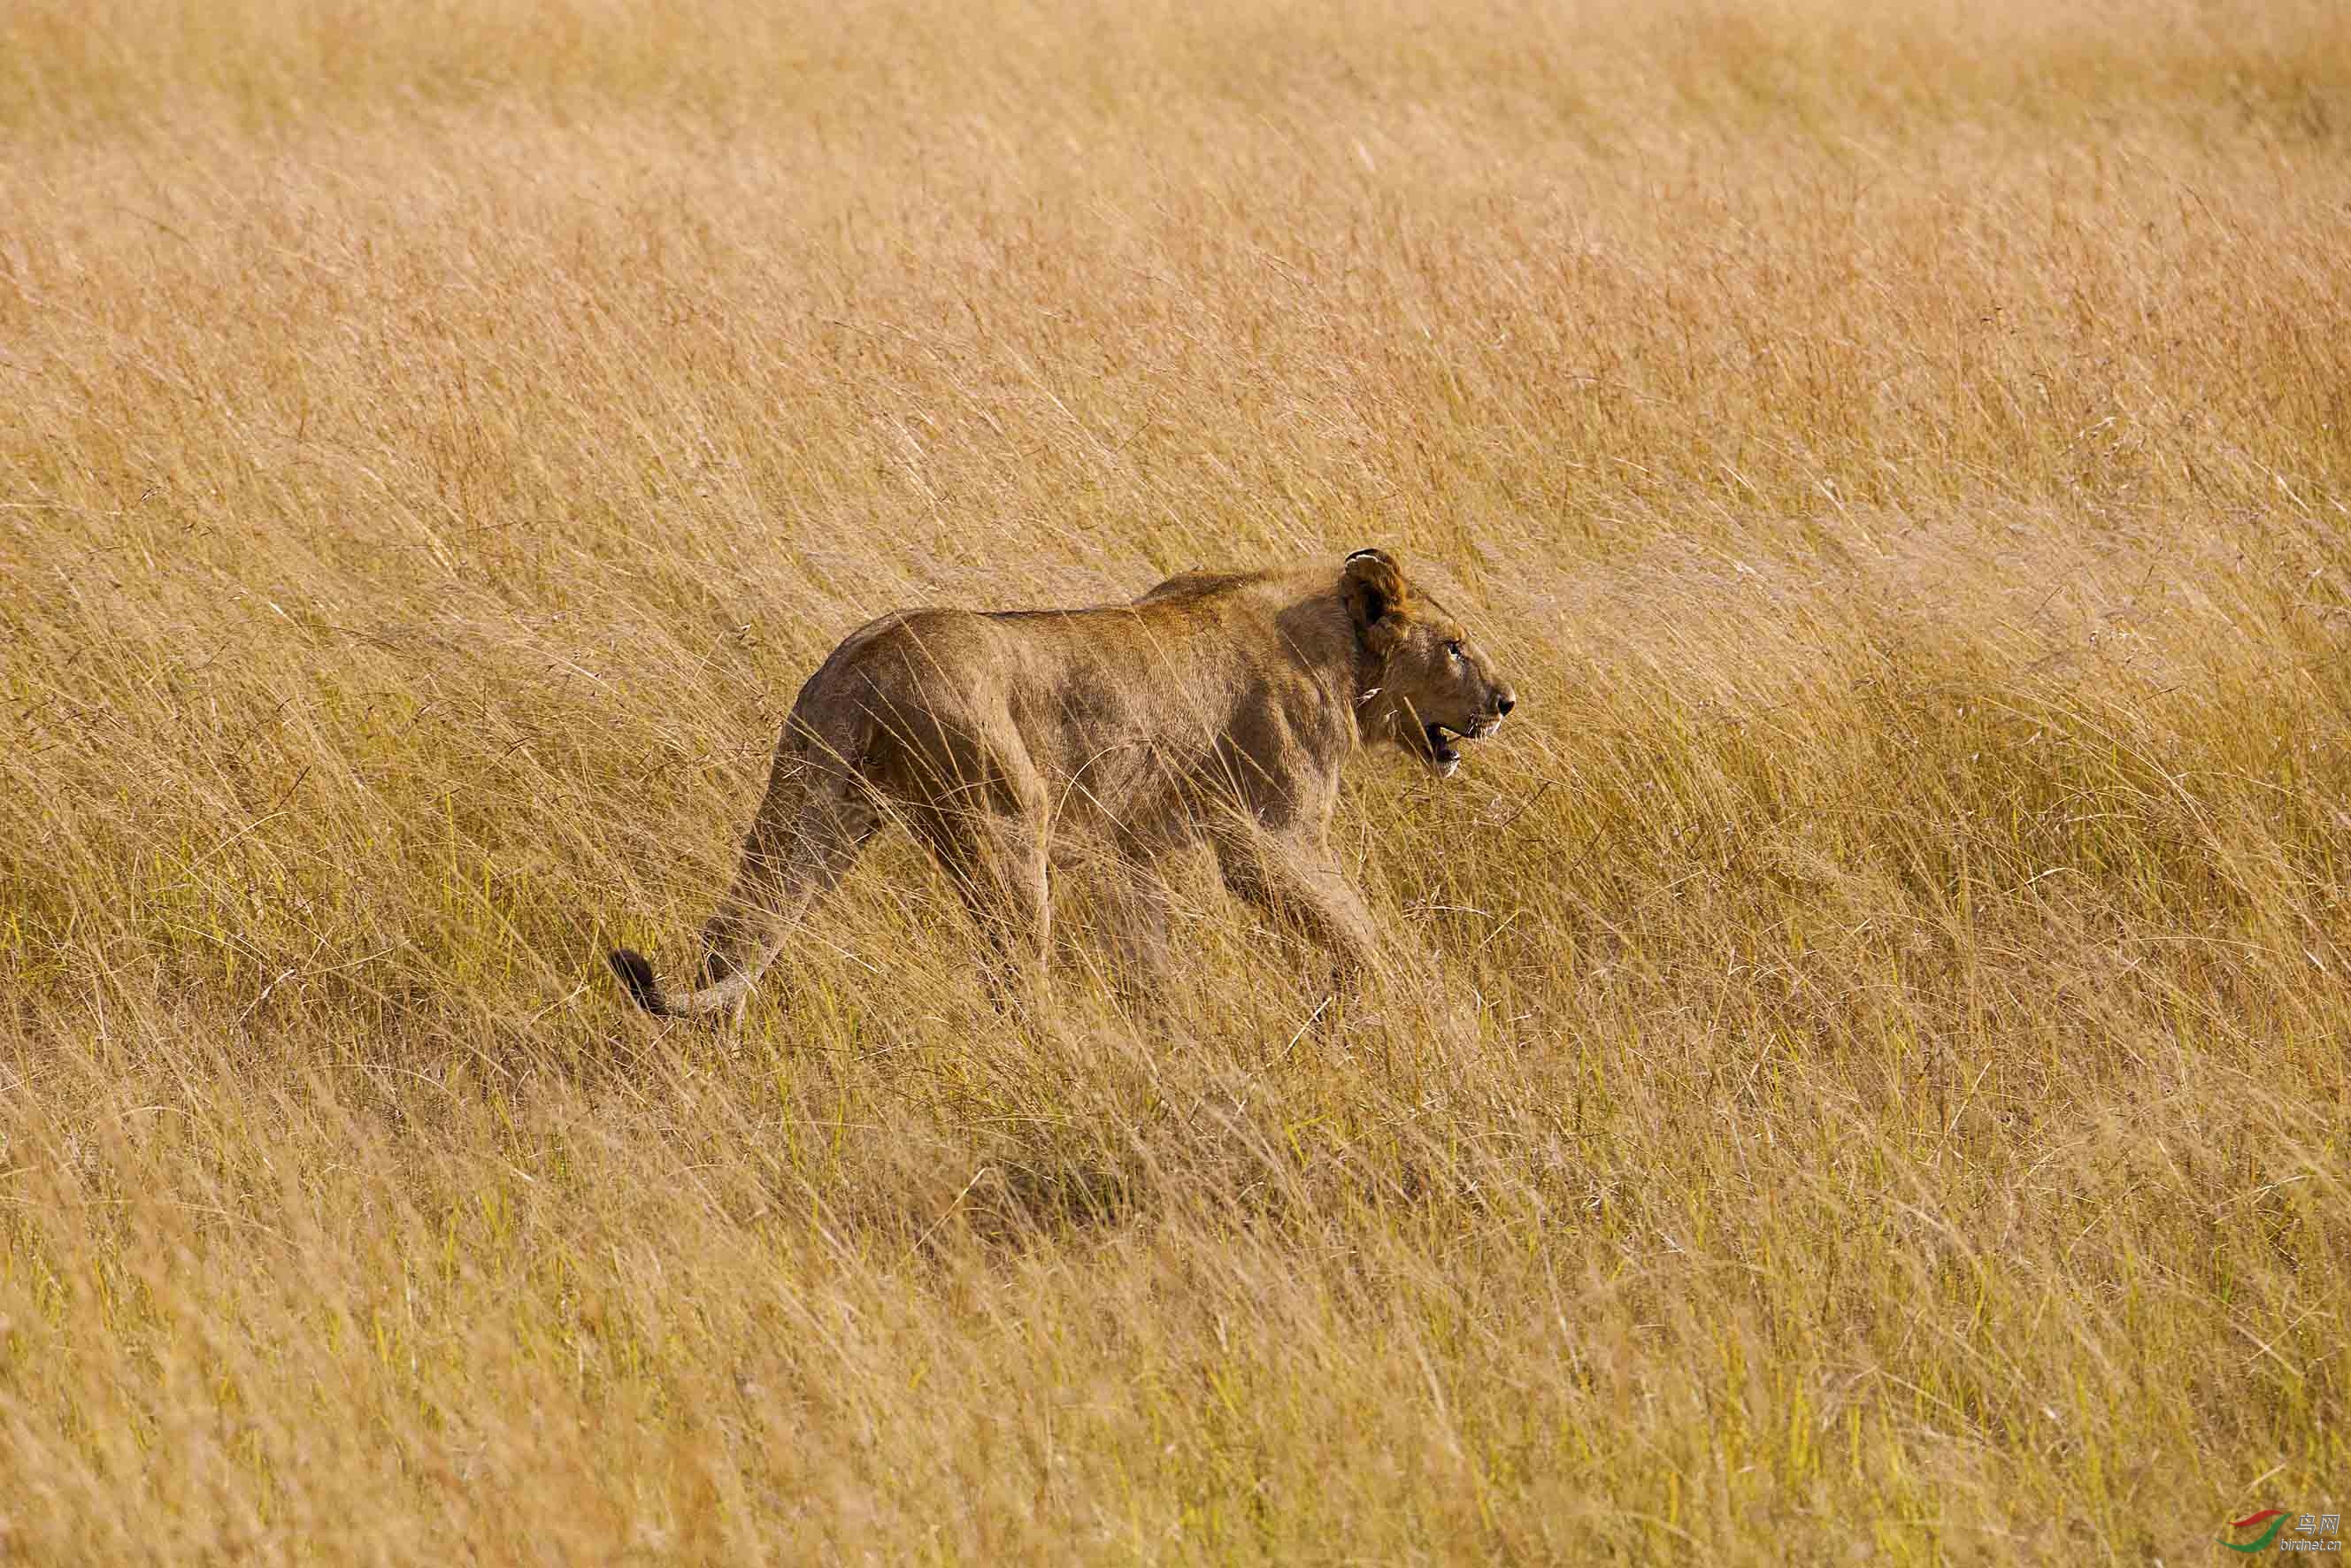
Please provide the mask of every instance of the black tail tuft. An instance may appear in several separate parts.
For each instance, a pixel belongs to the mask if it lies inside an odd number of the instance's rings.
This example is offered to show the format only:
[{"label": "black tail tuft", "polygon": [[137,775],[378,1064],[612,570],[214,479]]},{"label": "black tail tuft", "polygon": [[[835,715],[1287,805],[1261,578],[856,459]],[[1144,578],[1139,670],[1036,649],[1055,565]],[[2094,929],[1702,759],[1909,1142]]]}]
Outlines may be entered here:
[{"label": "black tail tuft", "polygon": [[657,1016],[666,1014],[654,973],[649,962],[640,953],[625,948],[611,950],[608,956],[611,966],[633,1001],[643,1009]]}]

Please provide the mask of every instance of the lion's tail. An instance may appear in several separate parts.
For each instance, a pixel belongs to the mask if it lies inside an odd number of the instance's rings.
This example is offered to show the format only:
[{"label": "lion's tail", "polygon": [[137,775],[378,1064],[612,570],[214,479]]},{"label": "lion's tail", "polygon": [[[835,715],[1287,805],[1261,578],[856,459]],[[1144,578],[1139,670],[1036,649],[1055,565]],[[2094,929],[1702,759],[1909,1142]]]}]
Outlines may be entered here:
[{"label": "lion's tail", "polygon": [[777,955],[786,935],[817,899],[838,882],[878,823],[877,807],[857,776],[874,737],[875,721],[865,706],[828,701],[857,648],[887,622],[878,622],[846,641],[808,683],[779,742],[768,789],[745,844],[735,881],[705,934],[705,971],[719,977],[694,990],[664,992],[649,960],[633,949],[615,948],[607,959],[631,999],[656,1017],[686,1018],[729,1011],[742,1003]]},{"label": "lion's tail", "polygon": [[814,901],[837,883],[879,823],[877,799],[862,777],[880,728],[874,711],[891,702],[891,669],[875,674],[857,667],[867,647],[901,628],[906,616],[883,616],[849,634],[802,687],[776,747],[776,759],[732,885],[703,933],[703,973],[720,976],[690,992],[665,992],[643,953],[614,946],[606,957],[631,1000],[656,1018],[694,1018],[740,1007]]},{"label": "lion's tail", "polygon": [[648,959],[631,948],[616,948],[608,953],[608,961],[631,998],[647,1012],[657,1017],[680,1018],[705,1015],[731,1009],[739,1003],[758,977],[756,971],[741,971],[698,989],[679,994],[664,993]]}]

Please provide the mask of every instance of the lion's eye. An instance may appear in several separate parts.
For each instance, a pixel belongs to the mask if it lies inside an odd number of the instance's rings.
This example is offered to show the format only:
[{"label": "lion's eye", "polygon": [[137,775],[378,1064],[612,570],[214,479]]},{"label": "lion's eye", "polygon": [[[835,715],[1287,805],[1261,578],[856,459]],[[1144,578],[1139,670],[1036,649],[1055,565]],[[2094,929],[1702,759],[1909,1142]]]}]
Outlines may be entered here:
[{"label": "lion's eye", "polygon": [[1446,645],[1446,650],[1449,656],[1457,660],[1461,659],[1464,655],[1464,645],[1461,641],[1456,640],[1448,642]]}]

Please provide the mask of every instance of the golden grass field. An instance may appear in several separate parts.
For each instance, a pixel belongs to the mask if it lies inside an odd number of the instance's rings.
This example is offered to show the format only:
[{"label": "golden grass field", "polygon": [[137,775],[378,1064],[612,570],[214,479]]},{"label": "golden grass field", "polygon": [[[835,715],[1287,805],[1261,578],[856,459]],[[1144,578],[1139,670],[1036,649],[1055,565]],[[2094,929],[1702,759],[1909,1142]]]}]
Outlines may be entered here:
[{"label": "golden grass field", "polygon": [[[2206,1563],[2230,1518],[2345,1504],[2351,1189],[2351,28],[2335,0],[1676,1],[1662,7],[912,0],[862,8],[602,0],[18,0],[0,20],[0,1557],[21,1562]],[[1390,758],[1358,768],[1339,833],[1387,928],[1434,953],[1336,1011],[1205,874],[1184,883],[1182,995],[1138,1022],[1082,938],[1061,956],[1053,1009],[1015,1022],[990,1009],[952,892],[903,839],[878,845],[734,1033],[662,1028],[625,1008],[601,954],[629,940],[683,975],[799,680],[861,619],[925,601],[1005,607],[1125,598],[1176,570],[1336,554],[1369,543],[1440,582],[1518,680],[1521,712],[1447,785]]]}]

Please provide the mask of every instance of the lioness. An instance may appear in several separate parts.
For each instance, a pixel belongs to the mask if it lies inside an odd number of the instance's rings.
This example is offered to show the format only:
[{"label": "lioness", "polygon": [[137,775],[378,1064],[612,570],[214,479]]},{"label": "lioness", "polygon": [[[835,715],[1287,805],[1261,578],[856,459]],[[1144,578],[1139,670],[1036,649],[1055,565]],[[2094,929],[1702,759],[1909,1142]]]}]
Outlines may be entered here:
[{"label": "lioness", "polygon": [[1074,610],[982,612],[932,608],[885,615],[849,635],[803,686],[778,742],[767,793],[748,831],[735,883],[705,930],[698,989],[665,994],[642,955],[622,948],[609,958],[632,998],[653,1014],[683,1017],[739,1008],[797,922],[837,883],[888,818],[904,821],[946,868],[993,949],[995,981],[1042,977],[1049,925],[1048,864],[1083,841],[1106,849],[1130,873],[1123,902],[1146,962],[1165,945],[1165,889],[1152,864],[1170,850],[1206,839],[1232,893],[1330,949],[1343,971],[1360,971],[1376,950],[1372,920],[1325,842],[1343,765],[1364,744],[1392,743],[1447,777],[1460,765],[1456,742],[1489,736],[1515,706],[1515,692],[1456,621],[1410,585],[1388,553],[1362,549],[1340,563],[1243,574],[1184,573],[1127,604]]}]

